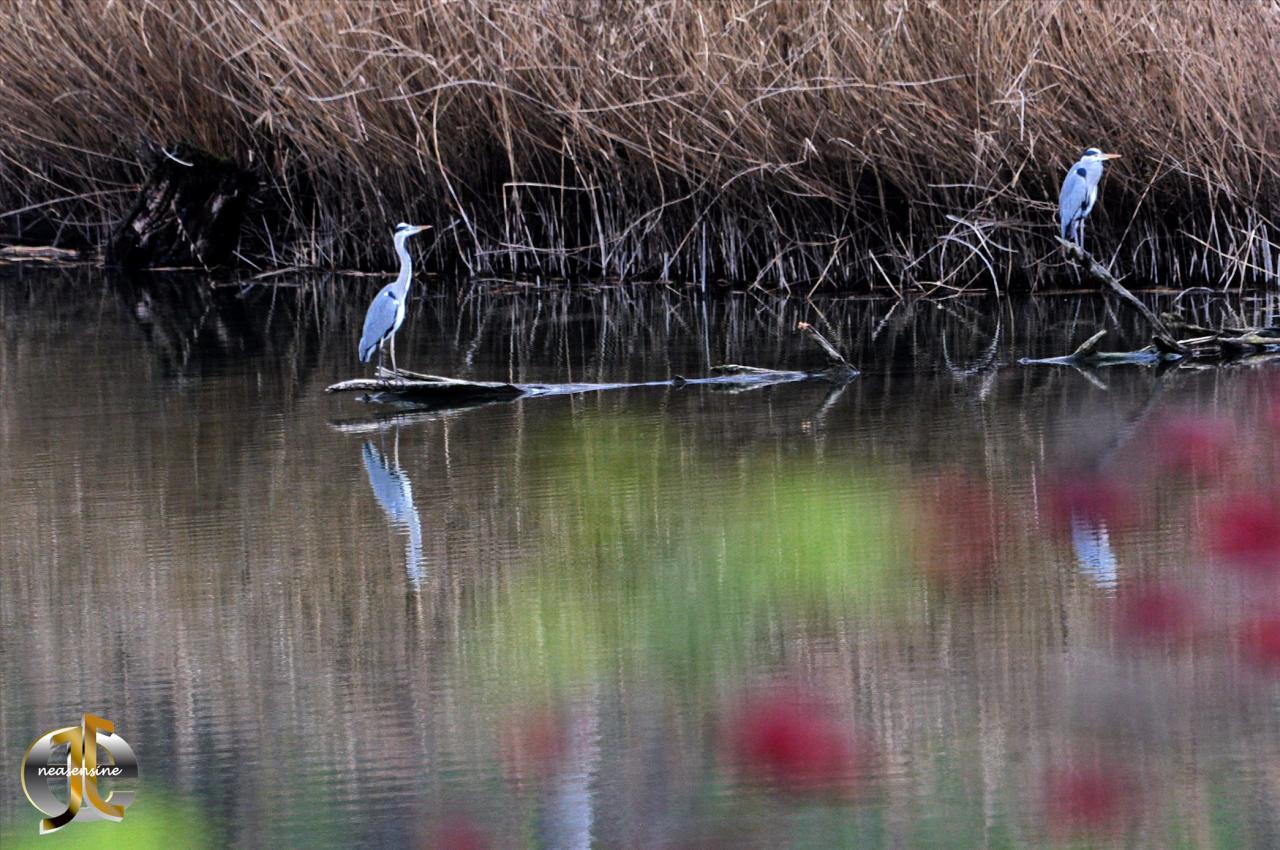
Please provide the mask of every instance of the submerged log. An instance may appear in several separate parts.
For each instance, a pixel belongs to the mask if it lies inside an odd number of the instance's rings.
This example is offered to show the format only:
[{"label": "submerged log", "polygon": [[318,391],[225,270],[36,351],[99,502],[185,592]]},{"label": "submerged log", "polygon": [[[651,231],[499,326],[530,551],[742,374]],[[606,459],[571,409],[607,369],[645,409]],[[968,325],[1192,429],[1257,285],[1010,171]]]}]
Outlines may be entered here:
[{"label": "submerged log", "polygon": [[842,382],[850,380],[859,373],[851,367],[806,371],[775,370],[731,364],[712,366],[711,376],[691,378],[676,376],[669,380],[641,382],[599,383],[513,383],[471,381],[412,373],[401,370],[398,377],[383,369],[378,378],[351,379],[326,387],[327,393],[366,392],[364,400],[375,402],[418,402],[436,405],[512,400],[519,398],[565,395],[623,389],[707,385],[727,387],[754,388],[777,384],[815,380]]},{"label": "submerged log", "polygon": [[1023,358],[1018,362],[1022,365],[1061,365],[1079,367],[1097,367],[1115,365],[1150,365],[1165,361],[1181,359],[1181,355],[1162,352],[1153,345],[1139,350],[1127,352],[1115,352],[1097,351],[1097,345],[1108,331],[1104,329],[1097,332],[1079,346],[1069,355],[1045,358]]},{"label": "submerged log", "polygon": [[[1280,352],[1280,328],[1240,328],[1232,327],[1210,328],[1188,323],[1173,315],[1158,315],[1120,283],[1118,279],[1089,253],[1074,243],[1059,239],[1068,257],[1088,277],[1100,282],[1138,312],[1152,329],[1152,344],[1139,350],[1124,352],[1097,352],[1096,346],[1106,331],[1098,331],[1072,353],[1064,356],[1021,360],[1023,364],[1085,366],[1129,364],[1146,365],[1169,362],[1185,364],[1192,362],[1223,362],[1249,356]],[[1171,328],[1197,335],[1179,339]]]},{"label": "submerged log", "polygon": [[1045,358],[1023,358],[1018,362],[1023,365],[1061,365],[1079,367],[1096,367],[1116,365],[1153,365],[1163,363],[1176,363],[1180,365],[1225,363],[1280,353],[1280,329],[1265,328],[1245,331],[1238,329],[1177,340],[1178,351],[1171,351],[1157,342],[1138,350],[1123,352],[1100,352],[1095,348],[1107,331],[1099,330],[1069,355]]},{"label": "submerged log", "polygon": [[378,378],[361,378],[339,382],[326,388],[326,393],[357,392],[373,393],[366,399],[372,401],[415,401],[438,402],[477,400],[508,400],[531,394],[535,386],[495,382],[468,381],[401,370],[398,375],[381,368]]},{"label": "submerged log", "polygon": [[822,381],[843,385],[860,374],[824,337],[809,325],[802,323],[797,327],[819,343],[828,356],[829,364],[825,369],[801,371],[772,369],[734,364],[712,366],[710,376],[691,378],[676,376],[668,380],[624,383],[517,383],[472,381],[400,370],[398,374],[381,368],[376,378],[359,378],[338,382],[326,388],[327,393],[364,392],[363,400],[372,402],[420,404],[441,407],[465,406],[525,398],[577,394],[622,389],[705,385],[747,389],[804,381]]},{"label": "submerged log", "polygon": [[81,251],[51,246],[6,245],[0,247],[0,263],[37,261],[52,264],[73,264],[81,261]]},{"label": "submerged log", "polygon": [[132,209],[113,232],[108,245],[107,260],[110,264],[128,268],[168,265],[210,267],[223,264],[229,259],[239,237],[241,221],[249,198],[256,186],[256,177],[233,163],[186,145],[159,150],[152,165],[151,172]]},{"label": "submerged log", "polygon": [[807,334],[825,353],[831,368],[841,367],[847,369],[854,369],[835,346],[812,325],[806,322],[801,322],[797,324],[797,329]]}]

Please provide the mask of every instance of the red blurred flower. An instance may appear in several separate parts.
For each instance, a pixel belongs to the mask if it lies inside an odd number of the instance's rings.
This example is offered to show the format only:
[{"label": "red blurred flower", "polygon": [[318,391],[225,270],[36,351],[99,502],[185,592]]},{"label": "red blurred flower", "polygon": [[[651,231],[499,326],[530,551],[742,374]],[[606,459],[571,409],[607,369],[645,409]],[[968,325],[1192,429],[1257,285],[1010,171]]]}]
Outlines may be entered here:
[{"label": "red blurred flower", "polygon": [[1104,524],[1113,529],[1125,527],[1133,521],[1137,512],[1136,501],[1130,488],[1115,477],[1098,473],[1082,473],[1061,479],[1049,485],[1048,494],[1049,513],[1055,527],[1061,530],[1070,530],[1073,520],[1085,521],[1090,524]]},{"label": "red blurred flower", "polygon": [[929,481],[927,489],[923,487],[916,490],[911,507],[915,517],[914,556],[922,572],[930,578],[948,585],[964,585],[990,578],[996,563],[996,518],[999,514],[988,491],[961,474],[952,474]]},{"label": "red blurred flower", "polygon": [[1222,500],[1210,509],[1207,520],[1208,546],[1211,552],[1228,564],[1246,572],[1262,575],[1280,575],[1280,494],[1238,494]]},{"label": "red blurred flower", "polygon": [[1152,643],[1183,640],[1192,636],[1198,627],[1200,613],[1194,600],[1181,589],[1163,586],[1146,586],[1122,590],[1115,600],[1113,628],[1117,638],[1133,642]]},{"label": "red blurred flower", "polygon": [[564,760],[568,747],[568,719],[564,712],[550,707],[541,707],[522,711],[506,719],[499,727],[499,741],[505,770],[509,778],[520,780],[544,778],[556,772]]},{"label": "red blurred flower", "polygon": [[429,850],[486,850],[493,846],[490,837],[473,818],[462,815],[453,815],[442,822],[432,831],[424,846]]},{"label": "red blurred flower", "polygon": [[1118,771],[1092,767],[1066,767],[1050,771],[1044,784],[1046,818],[1051,829],[1057,832],[1070,833],[1108,831],[1119,827],[1128,814],[1132,801],[1131,784]]},{"label": "red blurred flower", "polygon": [[1271,401],[1267,411],[1266,419],[1271,428],[1280,436],[1280,396]]},{"label": "red blurred flower", "polygon": [[744,775],[790,791],[854,787],[858,783],[869,759],[869,748],[855,739],[849,728],[838,721],[831,711],[805,695],[785,692],[776,692],[749,697],[731,721],[728,741],[734,759]]},{"label": "red blurred flower", "polygon": [[1195,414],[1181,414],[1168,417],[1157,426],[1154,441],[1157,461],[1161,469],[1175,473],[1202,474],[1214,471],[1229,454],[1232,444],[1232,424],[1227,420]]},{"label": "red blurred flower", "polygon": [[1280,674],[1280,614],[1254,620],[1244,625],[1240,634],[1240,644],[1244,656],[1249,663],[1269,672]]}]

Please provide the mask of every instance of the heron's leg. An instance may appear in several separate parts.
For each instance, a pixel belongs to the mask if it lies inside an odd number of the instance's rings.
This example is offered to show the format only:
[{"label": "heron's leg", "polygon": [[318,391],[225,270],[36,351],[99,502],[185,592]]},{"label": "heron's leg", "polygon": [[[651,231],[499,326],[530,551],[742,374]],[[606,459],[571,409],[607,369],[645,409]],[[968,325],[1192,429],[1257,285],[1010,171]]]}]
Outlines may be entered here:
[{"label": "heron's leg", "polygon": [[388,342],[390,349],[393,376],[398,377],[398,370],[395,359],[394,342],[394,337],[389,337]]},{"label": "heron's leg", "polygon": [[1084,250],[1085,246],[1084,244],[1085,240],[1085,220],[1082,218],[1077,221],[1077,238],[1078,244],[1082,251]]}]

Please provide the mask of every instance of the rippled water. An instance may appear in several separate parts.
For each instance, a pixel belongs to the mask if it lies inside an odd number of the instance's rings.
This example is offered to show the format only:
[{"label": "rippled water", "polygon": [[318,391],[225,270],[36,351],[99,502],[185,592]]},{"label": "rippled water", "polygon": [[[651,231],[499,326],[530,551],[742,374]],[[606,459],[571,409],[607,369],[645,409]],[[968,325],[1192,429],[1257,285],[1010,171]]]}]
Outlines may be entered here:
[{"label": "rippled water", "polygon": [[[0,806],[5,843],[35,839],[37,816],[16,784],[23,751],[39,735],[91,712],[113,719],[142,764],[138,797],[121,824],[71,824],[61,838],[131,835],[130,845],[611,847],[1280,846],[1280,659],[1261,626],[1280,615],[1280,588],[1264,525],[1280,467],[1280,368],[1268,361],[1208,370],[1017,367],[1018,357],[1064,354],[1109,319],[1105,303],[1086,295],[999,302],[790,301],[740,294],[707,300],[663,288],[561,292],[495,284],[417,299],[398,348],[402,366],[482,380],[633,382],[700,373],[719,361],[797,369],[823,365],[793,325],[823,320],[866,371],[844,388],[817,382],[735,391],[709,387],[648,388],[431,411],[386,408],[323,393],[326,384],[359,374],[353,352],[368,279],[238,289],[184,279],[102,284],[89,271],[10,271],[0,278],[0,613],[3,629]],[[1206,320],[1227,307],[1274,324],[1280,304],[1274,299],[1193,302]],[[1263,525],[1230,524],[1253,509]]]}]

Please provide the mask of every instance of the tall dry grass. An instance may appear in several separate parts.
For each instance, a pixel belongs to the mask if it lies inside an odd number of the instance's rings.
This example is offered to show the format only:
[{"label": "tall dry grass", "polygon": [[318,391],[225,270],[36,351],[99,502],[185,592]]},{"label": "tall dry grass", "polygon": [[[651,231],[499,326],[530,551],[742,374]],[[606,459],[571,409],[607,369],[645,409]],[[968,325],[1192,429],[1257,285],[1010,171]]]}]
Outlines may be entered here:
[{"label": "tall dry grass", "polygon": [[0,17],[0,233],[100,240],[126,207],[159,145],[183,140],[257,169],[264,184],[239,253],[258,265],[382,265],[389,259],[388,227],[413,218],[438,225],[436,261],[482,273],[738,280],[801,290],[859,282],[882,288],[1000,287],[1065,278],[1052,243],[1055,194],[1064,171],[1087,144],[1119,151],[1090,230],[1091,245],[1135,277],[1181,286],[1275,280],[1280,271],[1280,5],[1274,2],[1124,0],[804,2],[349,2],[238,0],[216,3],[29,0]]}]

